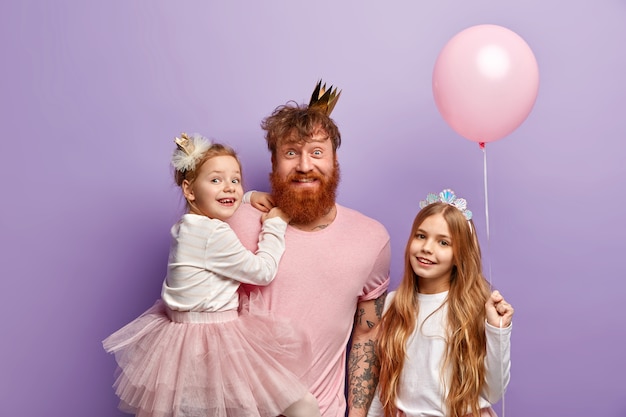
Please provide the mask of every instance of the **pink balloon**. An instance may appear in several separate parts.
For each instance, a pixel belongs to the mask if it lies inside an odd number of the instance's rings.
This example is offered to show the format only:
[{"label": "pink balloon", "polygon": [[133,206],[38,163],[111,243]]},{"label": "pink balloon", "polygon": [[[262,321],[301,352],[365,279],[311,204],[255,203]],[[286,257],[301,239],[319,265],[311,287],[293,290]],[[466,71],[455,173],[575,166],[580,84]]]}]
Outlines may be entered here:
[{"label": "pink balloon", "polygon": [[538,66],[534,54],[526,42],[513,31],[497,25],[477,25],[461,31],[450,40],[441,51],[435,63],[432,82],[434,98],[439,111],[447,123],[458,133],[465,138],[478,143],[491,142],[505,137],[517,128],[526,119],[535,103],[539,84]]}]

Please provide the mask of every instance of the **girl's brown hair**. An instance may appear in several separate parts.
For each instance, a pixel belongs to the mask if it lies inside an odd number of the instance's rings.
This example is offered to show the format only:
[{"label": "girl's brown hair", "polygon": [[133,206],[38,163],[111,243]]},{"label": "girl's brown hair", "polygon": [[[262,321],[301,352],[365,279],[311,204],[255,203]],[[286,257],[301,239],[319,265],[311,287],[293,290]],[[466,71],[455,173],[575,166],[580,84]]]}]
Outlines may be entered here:
[{"label": "girl's brown hair", "polygon": [[404,274],[395,296],[381,320],[377,348],[378,357],[381,363],[379,388],[381,401],[386,417],[395,416],[398,410],[395,405],[399,389],[400,377],[406,355],[407,340],[415,328],[419,306],[417,297],[419,277],[415,275],[411,266],[409,248],[418,228],[427,217],[441,213],[448,225],[453,248],[453,266],[449,292],[447,298],[448,309],[447,324],[447,349],[440,375],[451,375],[451,380],[447,382],[446,406],[448,415],[454,417],[464,416],[470,412],[476,416],[480,416],[479,397],[484,384],[485,374],[484,361],[486,353],[485,320],[485,305],[490,293],[490,286],[482,274],[481,253],[472,222],[467,220],[458,209],[446,203],[437,202],[427,206],[418,213],[414,221],[405,252]]}]

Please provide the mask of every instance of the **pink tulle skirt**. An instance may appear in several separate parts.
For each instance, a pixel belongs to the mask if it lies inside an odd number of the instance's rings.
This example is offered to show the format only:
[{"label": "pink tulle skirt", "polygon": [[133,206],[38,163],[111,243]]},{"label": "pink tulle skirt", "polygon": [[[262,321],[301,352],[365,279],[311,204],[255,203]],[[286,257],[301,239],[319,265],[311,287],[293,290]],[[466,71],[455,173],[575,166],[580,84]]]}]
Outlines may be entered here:
[{"label": "pink tulle skirt", "polygon": [[142,417],[205,417],[209,416],[228,417],[276,416],[308,392],[307,383],[303,377],[310,365],[310,344],[285,320],[277,319],[263,308],[258,308],[254,293],[249,302],[245,299],[239,311],[201,313],[172,311],[160,300],[139,317],[105,339],[103,345],[106,351],[115,355],[118,365],[114,387],[120,400],[120,410]]}]

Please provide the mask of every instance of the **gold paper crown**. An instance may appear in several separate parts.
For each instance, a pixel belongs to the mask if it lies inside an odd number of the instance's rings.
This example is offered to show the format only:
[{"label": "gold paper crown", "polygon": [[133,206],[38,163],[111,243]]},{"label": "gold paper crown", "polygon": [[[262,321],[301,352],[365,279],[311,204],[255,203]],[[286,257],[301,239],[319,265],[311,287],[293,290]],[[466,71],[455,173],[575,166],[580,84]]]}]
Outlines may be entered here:
[{"label": "gold paper crown", "polygon": [[181,138],[176,137],[175,140],[178,149],[183,152],[187,155],[189,155],[193,152],[194,148],[194,146],[190,141],[188,135],[185,133],[181,133]]},{"label": "gold paper crown", "polygon": [[317,107],[321,109],[328,117],[334,108],[341,94],[341,89],[337,94],[337,90],[335,87],[334,91],[332,84],[328,90],[326,88],[326,84],[322,85],[322,79],[317,84],[315,89],[312,95],[309,103],[309,107]]},{"label": "gold paper crown", "polygon": [[181,138],[176,137],[174,141],[175,141],[177,147],[172,156],[171,164],[178,171],[183,172],[195,169],[198,161],[202,158],[204,154],[212,145],[211,141],[197,133],[190,136],[185,133],[181,133]]}]

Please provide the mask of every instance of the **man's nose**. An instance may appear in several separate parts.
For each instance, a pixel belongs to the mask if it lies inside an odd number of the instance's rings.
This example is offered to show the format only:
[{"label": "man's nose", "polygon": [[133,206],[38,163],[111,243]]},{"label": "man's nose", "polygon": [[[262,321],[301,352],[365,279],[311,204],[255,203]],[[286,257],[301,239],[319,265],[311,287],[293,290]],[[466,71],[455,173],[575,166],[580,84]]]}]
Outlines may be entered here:
[{"label": "man's nose", "polygon": [[303,172],[308,172],[312,170],[313,165],[309,155],[305,154],[301,154],[299,158],[297,167],[296,167],[298,171]]}]

